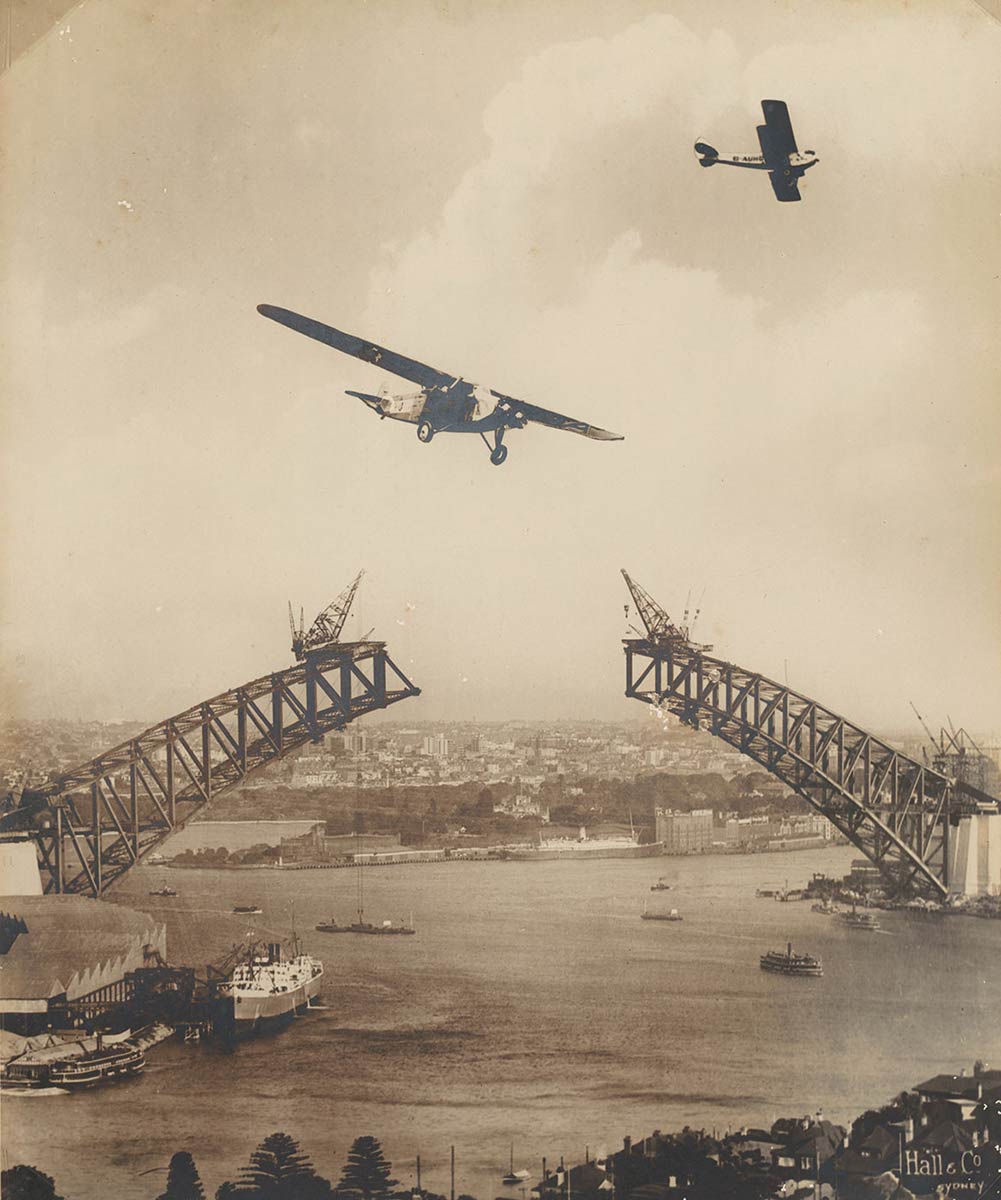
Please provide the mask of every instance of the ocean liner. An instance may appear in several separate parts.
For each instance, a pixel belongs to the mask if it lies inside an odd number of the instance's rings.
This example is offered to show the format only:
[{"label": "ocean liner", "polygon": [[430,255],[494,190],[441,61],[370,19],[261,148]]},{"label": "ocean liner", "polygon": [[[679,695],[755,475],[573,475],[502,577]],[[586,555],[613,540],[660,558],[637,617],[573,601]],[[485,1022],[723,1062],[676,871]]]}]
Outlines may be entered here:
[{"label": "ocean liner", "polygon": [[663,851],[663,842],[640,844],[636,836],[589,838],[585,828],[581,827],[578,838],[541,839],[536,846],[506,849],[500,852],[501,857],[517,861],[608,859],[606,858],[641,858],[661,855]]},{"label": "ocean liner", "polygon": [[301,952],[297,940],[293,939],[290,954],[286,954],[281,944],[273,943],[251,949],[246,958],[235,966],[231,976],[219,989],[223,1026],[233,1037],[242,1038],[287,1023],[319,995],[322,986],[323,966],[321,961]]}]

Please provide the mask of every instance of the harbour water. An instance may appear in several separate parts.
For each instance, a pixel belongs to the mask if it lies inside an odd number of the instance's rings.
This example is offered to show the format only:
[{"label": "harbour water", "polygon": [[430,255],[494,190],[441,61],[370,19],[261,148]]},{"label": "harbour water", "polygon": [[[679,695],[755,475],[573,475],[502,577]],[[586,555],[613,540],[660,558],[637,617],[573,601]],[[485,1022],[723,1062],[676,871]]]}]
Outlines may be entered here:
[{"label": "harbour water", "polygon": [[[248,934],[287,933],[292,912],[307,949],[325,961],[324,1005],[283,1033],[224,1050],[168,1042],[152,1051],[144,1078],[71,1096],[8,1101],[4,1106],[4,1163],[29,1162],[55,1177],[60,1193],[86,1200],[155,1196],[165,1176],[150,1172],[181,1148],[194,1154],[208,1194],[239,1171],[260,1139],[278,1129],[293,1134],[321,1172],[336,1181],[351,1141],[363,1133],[380,1138],[402,1184],[411,1184],[419,1152],[425,1186],[447,1194],[449,1145],[456,1146],[457,1191],[488,1200],[500,1195],[512,1141],[517,1165],[538,1172],[541,1161],[618,1149],[622,1138],[689,1125],[721,1129],[819,1110],[841,1123],[933,1073],[969,1069],[975,1056],[1001,1064],[1001,1027],[996,1018],[1001,981],[1001,924],[991,921],[884,913],[880,933],[860,934],[800,903],[755,899],[756,887],[802,886],[813,871],[843,874],[855,852],[843,848],[794,854],[555,863],[456,863],[369,869],[365,876],[366,919],[414,917],[419,936],[408,938],[329,937],[312,930],[318,920],[352,916],[356,884],[351,871],[133,871],[112,899],[154,912],[166,921],[171,960],[203,964]],[[788,943],[823,958],[823,978],[785,978],[760,971],[759,955]],[[683,922],[640,921],[644,902],[679,908]],[[174,900],[147,895],[167,880],[181,892]],[[262,916],[233,916],[232,906],[255,902]],[[661,875],[673,885],[663,896],[648,890]],[[38,1141],[42,1111],[49,1133]]]}]

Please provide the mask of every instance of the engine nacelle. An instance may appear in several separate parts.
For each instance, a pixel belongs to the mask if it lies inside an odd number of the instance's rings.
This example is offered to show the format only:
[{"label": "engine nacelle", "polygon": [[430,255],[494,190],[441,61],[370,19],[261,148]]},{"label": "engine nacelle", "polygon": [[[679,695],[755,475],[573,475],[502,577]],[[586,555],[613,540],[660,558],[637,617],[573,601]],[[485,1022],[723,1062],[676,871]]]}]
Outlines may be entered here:
[{"label": "engine nacelle", "polygon": [[694,146],[695,152],[700,155],[700,166],[707,167],[713,165],[717,161],[719,156],[717,150],[709,144],[702,142],[696,142]]}]

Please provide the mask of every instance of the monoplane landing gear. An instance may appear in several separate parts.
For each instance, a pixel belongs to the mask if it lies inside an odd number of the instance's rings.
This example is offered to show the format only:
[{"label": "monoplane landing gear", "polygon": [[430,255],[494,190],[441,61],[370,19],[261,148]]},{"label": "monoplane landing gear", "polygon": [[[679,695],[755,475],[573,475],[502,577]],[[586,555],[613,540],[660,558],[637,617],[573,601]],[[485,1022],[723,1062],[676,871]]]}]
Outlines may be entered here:
[{"label": "monoplane landing gear", "polygon": [[[499,427],[494,432],[494,445],[490,453],[490,460],[493,465],[499,466],[506,460],[508,452],[507,447],[503,445],[504,427]],[[484,442],[489,446],[487,439],[483,437]]]},{"label": "monoplane landing gear", "polygon": [[425,444],[430,443],[434,435],[435,430],[430,421],[425,418],[420,420],[417,426],[417,436],[419,441]]}]

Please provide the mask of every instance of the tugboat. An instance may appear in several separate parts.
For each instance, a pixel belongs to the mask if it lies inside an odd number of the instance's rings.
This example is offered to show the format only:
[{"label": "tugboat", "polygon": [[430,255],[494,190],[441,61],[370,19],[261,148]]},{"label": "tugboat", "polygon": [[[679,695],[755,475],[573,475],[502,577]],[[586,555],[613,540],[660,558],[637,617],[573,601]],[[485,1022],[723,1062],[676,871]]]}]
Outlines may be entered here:
[{"label": "tugboat", "polygon": [[161,888],[154,890],[150,890],[149,894],[150,896],[173,897],[179,896],[177,890],[165,884]]},{"label": "tugboat", "polygon": [[653,885],[649,889],[653,892],[671,890],[671,885],[662,878]]},{"label": "tugboat", "polygon": [[875,932],[881,929],[879,922],[871,912],[858,912],[854,906],[851,910],[838,913],[838,918],[849,927],[857,930]]},{"label": "tugboat", "polygon": [[829,899],[825,899],[815,903],[811,907],[811,911],[827,915],[835,915],[837,910]]},{"label": "tugboat", "polygon": [[788,942],[786,953],[770,951],[760,957],[760,968],[766,971],[788,975],[819,977],[823,975],[822,964],[820,958],[807,954],[793,954],[791,946]]}]

